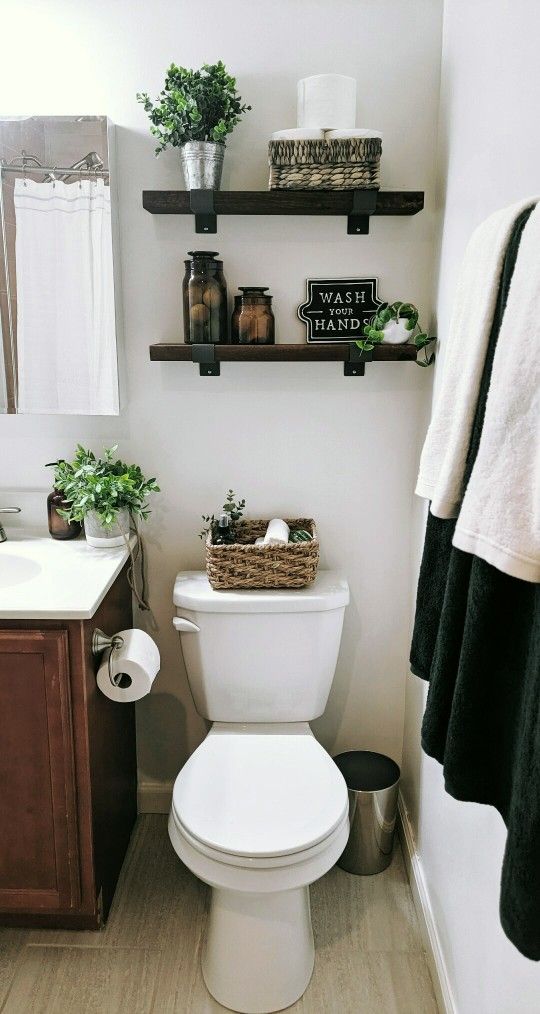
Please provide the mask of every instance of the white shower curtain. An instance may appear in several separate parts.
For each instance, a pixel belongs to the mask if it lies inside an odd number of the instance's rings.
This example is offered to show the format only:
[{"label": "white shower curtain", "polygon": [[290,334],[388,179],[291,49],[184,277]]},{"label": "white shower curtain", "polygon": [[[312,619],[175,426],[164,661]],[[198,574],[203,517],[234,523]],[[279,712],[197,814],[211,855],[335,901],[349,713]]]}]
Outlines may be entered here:
[{"label": "white shower curtain", "polygon": [[16,243],[18,412],[26,413],[107,415],[119,413],[113,276],[110,190],[101,179],[94,181],[41,183],[17,178],[15,183]]}]

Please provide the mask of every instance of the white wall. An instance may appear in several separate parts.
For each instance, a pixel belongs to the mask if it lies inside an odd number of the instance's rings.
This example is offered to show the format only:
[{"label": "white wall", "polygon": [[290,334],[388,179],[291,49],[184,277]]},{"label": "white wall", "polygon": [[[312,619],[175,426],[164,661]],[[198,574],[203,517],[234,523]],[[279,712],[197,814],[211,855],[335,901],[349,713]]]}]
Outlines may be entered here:
[{"label": "white wall", "polygon": [[408,530],[418,438],[432,380],[413,364],[374,365],[361,380],[345,378],[337,364],[224,365],[220,379],[201,379],[191,365],[149,363],[149,343],[182,336],[180,300],[184,253],[196,243],[191,218],[153,217],[141,209],[141,189],[182,186],[177,156],[173,151],[155,161],[146,116],[134,99],[137,89],[157,93],[170,60],[194,66],[221,58],[237,76],[241,93],[253,106],[227,147],[225,185],[235,189],[267,187],[266,144],[270,131],[295,124],[296,79],[313,72],[340,71],[358,78],[359,123],[383,130],[385,186],[426,190],[426,211],[416,217],[375,219],[369,238],[347,237],[345,219],[289,218],[222,218],[212,243],[222,254],[230,291],[247,282],[269,285],[274,295],[278,340],[305,340],[294,310],[304,297],[306,276],[377,275],[382,297],[412,299],[429,316],[433,254],[433,188],[442,4],[433,0],[301,0],[255,3],[251,0],[209,0],[200,6],[190,0],[94,0],[90,3],[50,0],[47,4],[8,2],[2,4],[3,48],[0,69],[2,113],[107,113],[117,124],[128,406],[119,419],[0,417],[0,486],[35,486],[48,482],[43,463],[70,454],[77,440],[95,447],[118,441],[121,453],[158,477],[163,489],[148,530],[151,598],[158,618],[163,667],[152,695],[139,707],[139,760],[142,779],[169,781],[203,736],[204,726],[192,707],[171,622],[173,578],[178,569],[203,566],[199,515],[217,506],[229,485],[246,497],[251,515],[312,514],[320,525],[323,565],[341,569],[349,578],[352,592],[337,675],[326,715],[315,729],[329,749],[376,748],[400,758],[404,703],[403,659],[406,651],[410,610]]},{"label": "white wall", "polygon": [[[537,129],[540,80],[537,46],[540,35],[540,8],[535,0],[446,0],[443,37],[439,169],[439,195],[444,209],[437,307],[439,336],[444,344],[459,263],[470,232],[487,214],[528,194],[539,194],[540,137]],[[410,675],[407,688],[403,788],[450,983],[458,1014],[537,1014],[540,1009],[540,968],[519,954],[503,934],[498,917],[499,884],[505,837],[503,821],[494,809],[457,802],[445,794],[440,765],[420,752],[420,725],[425,703],[425,684]]]}]

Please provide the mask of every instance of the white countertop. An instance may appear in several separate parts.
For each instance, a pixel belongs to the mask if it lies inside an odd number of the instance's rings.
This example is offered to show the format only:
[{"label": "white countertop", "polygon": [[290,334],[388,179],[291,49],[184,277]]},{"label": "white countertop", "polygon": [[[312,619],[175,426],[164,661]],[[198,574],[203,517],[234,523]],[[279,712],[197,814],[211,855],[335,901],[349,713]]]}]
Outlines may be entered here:
[{"label": "white countertop", "polygon": [[8,540],[0,545],[0,619],[87,619],[92,618],[129,556],[127,548],[105,549],[94,549],[88,546],[83,536],[67,541],[58,541],[43,533],[30,533],[13,529],[8,534]]}]

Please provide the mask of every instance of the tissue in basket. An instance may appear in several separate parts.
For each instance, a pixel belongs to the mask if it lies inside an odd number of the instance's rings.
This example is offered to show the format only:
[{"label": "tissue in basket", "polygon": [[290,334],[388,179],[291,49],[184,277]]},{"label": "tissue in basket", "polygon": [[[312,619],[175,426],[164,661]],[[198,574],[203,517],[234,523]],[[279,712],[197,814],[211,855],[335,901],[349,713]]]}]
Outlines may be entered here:
[{"label": "tissue in basket", "polygon": [[319,543],[315,522],[311,519],[284,519],[291,529],[300,528],[307,529],[313,536],[312,541],[276,546],[254,546],[255,539],[265,534],[269,520],[248,520],[238,522],[236,526],[237,542],[230,545],[213,545],[211,532],[206,539],[206,568],[210,584],[216,590],[262,588],[272,589],[291,588],[302,588],[312,583],[316,576],[319,560]]}]

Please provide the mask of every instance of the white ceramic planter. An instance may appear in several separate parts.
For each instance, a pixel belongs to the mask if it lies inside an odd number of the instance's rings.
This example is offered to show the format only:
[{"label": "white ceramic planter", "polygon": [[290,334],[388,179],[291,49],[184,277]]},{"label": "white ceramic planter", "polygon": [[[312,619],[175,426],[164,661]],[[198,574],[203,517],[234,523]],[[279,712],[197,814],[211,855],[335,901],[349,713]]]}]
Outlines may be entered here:
[{"label": "white ceramic planter", "polygon": [[405,319],[399,319],[398,321],[392,320],[385,325],[383,329],[384,333],[383,343],[395,345],[409,342],[412,338],[415,332],[416,328],[411,330],[407,329]]},{"label": "white ceramic planter", "polygon": [[117,522],[107,528],[102,525],[96,512],[89,512],[84,519],[84,526],[86,541],[90,547],[107,549],[125,546],[125,536],[129,536],[130,520],[129,510],[125,509],[119,512]]}]

